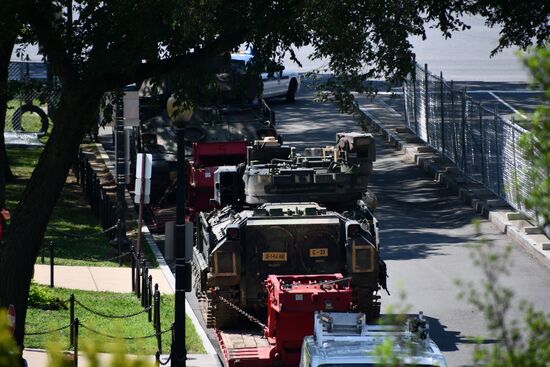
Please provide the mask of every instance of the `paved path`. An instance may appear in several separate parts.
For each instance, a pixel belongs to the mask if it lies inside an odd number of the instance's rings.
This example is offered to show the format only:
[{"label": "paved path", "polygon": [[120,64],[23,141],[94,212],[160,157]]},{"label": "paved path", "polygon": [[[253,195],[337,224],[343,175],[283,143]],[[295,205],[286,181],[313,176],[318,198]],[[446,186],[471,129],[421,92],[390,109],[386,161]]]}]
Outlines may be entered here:
[{"label": "paved path", "polygon": [[[44,350],[38,349],[26,349],[23,354],[24,357],[29,367],[41,367],[48,366],[48,355]],[[194,355],[189,355],[186,363],[188,367],[213,367],[218,365],[212,363],[212,358],[210,355],[206,355],[192,354]],[[106,353],[99,353],[99,359],[102,367],[110,366],[108,365],[111,360],[111,355]],[[87,359],[82,355],[79,359],[79,367],[86,367],[91,366]],[[161,361],[164,361],[169,357],[164,354],[161,358]],[[152,363],[154,362],[154,357],[148,357],[147,360]],[[129,356],[130,359],[137,358],[134,356]]]},{"label": "paved path", "polygon": [[[121,267],[104,267],[82,266],[54,266],[54,283],[55,287],[76,289],[92,291],[106,291],[124,293],[128,293],[132,291],[131,286],[131,268]],[[160,292],[164,294],[173,294],[173,291],[161,270],[159,269],[150,269],[149,272],[153,280],[153,284],[158,283]],[[50,285],[50,269],[49,265],[36,264],[34,279],[38,284]]]}]

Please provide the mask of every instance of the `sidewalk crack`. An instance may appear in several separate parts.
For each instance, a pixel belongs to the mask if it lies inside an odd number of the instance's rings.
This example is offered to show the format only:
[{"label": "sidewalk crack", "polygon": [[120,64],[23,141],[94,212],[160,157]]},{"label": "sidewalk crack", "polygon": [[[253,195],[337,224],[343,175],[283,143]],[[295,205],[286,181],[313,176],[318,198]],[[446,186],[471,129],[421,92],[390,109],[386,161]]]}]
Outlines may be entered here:
[{"label": "sidewalk crack", "polygon": [[99,288],[96,282],[90,267],[88,266],[86,267],[92,279],[96,291],[99,291]]}]

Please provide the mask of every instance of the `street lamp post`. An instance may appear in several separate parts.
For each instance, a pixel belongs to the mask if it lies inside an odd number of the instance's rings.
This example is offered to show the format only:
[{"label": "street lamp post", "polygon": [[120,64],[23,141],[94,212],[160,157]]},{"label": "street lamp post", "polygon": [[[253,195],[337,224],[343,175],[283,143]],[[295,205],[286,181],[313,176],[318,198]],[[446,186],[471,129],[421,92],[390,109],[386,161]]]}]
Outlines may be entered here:
[{"label": "street lamp post", "polygon": [[116,243],[118,248],[119,266],[122,266],[122,248],[127,242],[125,220],[125,211],[126,207],[125,198],[125,165],[125,148],[124,125],[124,111],[122,95],[119,95],[116,102],[115,119],[115,127],[116,141],[115,145],[116,157],[116,178],[117,220],[117,230]]},{"label": "street lamp post", "polygon": [[175,253],[176,260],[175,289],[175,305],[174,338],[172,346],[171,355],[171,367],[185,367],[187,355],[185,336],[185,303],[186,305],[185,292],[191,291],[191,266],[190,262],[192,250],[191,249],[192,243],[186,243],[186,211],[185,207],[186,197],[186,176],[185,139],[184,125],[191,119],[192,113],[190,109],[180,111],[177,106],[176,100],[172,95],[167,102],[167,111],[172,120],[176,132],[177,154],[177,171],[176,204]]},{"label": "street lamp post", "polygon": [[188,279],[185,279],[190,275],[189,268],[189,264],[186,260],[185,247],[185,240],[186,236],[185,221],[186,212],[185,205],[186,198],[185,197],[185,172],[186,168],[185,151],[184,130],[182,126],[174,122],[176,132],[177,152],[177,176],[176,199],[176,218],[175,237],[176,241],[175,252],[176,261],[175,290],[175,310],[174,339],[172,349],[172,367],[186,367],[186,362],[187,354],[185,338],[185,294],[187,287]]}]

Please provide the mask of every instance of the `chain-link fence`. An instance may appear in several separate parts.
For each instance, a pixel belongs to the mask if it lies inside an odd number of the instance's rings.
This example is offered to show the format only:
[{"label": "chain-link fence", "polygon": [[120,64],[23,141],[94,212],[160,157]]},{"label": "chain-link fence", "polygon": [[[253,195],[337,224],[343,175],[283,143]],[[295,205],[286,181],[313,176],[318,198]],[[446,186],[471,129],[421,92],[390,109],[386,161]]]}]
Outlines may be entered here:
[{"label": "chain-link fence", "polygon": [[416,63],[414,72],[410,74],[403,86],[404,91],[406,119],[409,128],[429,145],[448,157],[467,177],[482,184],[486,188],[503,199],[515,209],[532,217],[534,213],[527,211],[522,199],[528,194],[533,184],[529,172],[531,165],[525,158],[523,151],[519,146],[519,138],[526,130],[514,122],[503,119],[498,113],[487,109],[467,95],[466,90],[459,90],[446,82],[441,75],[437,77],[428,71],[427,65],[422,67]]},{"label": "chain-link fence", "polygon": [[55,91],[54,84],[54,79],[48,71],[48,67],[46,63],[31,62],[11,62],[8,70],[9,90],[11,97],[8,102],[4,131],[18,137],[24,136],[24,133],[32,133],[42,135],[48,132],[50,121],[49,116],[55,108],[59,100],[59,93]]}]

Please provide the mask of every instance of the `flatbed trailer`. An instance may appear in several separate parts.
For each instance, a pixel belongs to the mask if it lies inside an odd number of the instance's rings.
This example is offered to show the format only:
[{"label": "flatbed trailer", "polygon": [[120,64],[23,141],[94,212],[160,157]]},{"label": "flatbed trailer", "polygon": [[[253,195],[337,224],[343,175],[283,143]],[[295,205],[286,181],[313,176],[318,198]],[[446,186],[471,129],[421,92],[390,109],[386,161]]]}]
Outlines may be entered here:
[{"label": "flatbed trailer", "polygon": [[446,361],[435,342],[429,337],[429,326],[422,313],[399,324],[368,324],[365,314],[351,312],[352,298],[352,291],[349,280],[340,274],[327,275],[269,275],[265,283],[267,294],[267,324],[263,324],[253,316],[242,310],[238,311],[249,320],[241,322],[241,329],[215,329],[214,333],[219,349],[220,357],[226,367],[303,367],[344,366],[373,366],[381,364],[381,360],[376,354],[376,348],[389,339],[392,343],[395,355],[403,365],[413,365],[446,367]]},{"label": "flatbed trailer", "polygon": [[297,367],[300,360],[300,354],[303,338],[307,335],[312,335],[314,326],[313,315],[316,311],[329,311],[350,312],[352,303],[352,292],[349,279],[344,277],[340,274],[325,274],[321,275],[269,275],[265,283],[267,294],[267,324],[256,322],[258,328],[241,330],[229,329],[215,329],[214,333],[220,349],[223,362],[226,367]]}]

